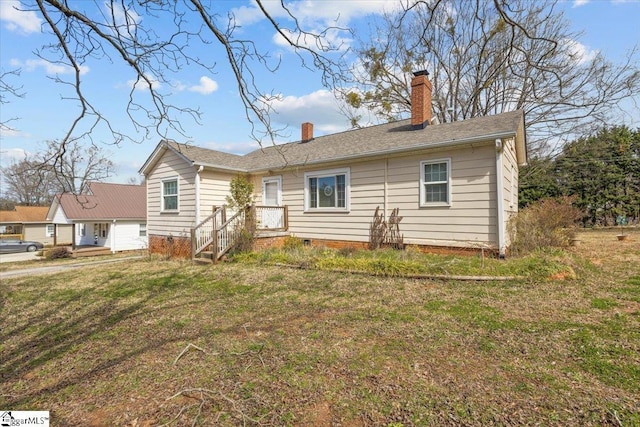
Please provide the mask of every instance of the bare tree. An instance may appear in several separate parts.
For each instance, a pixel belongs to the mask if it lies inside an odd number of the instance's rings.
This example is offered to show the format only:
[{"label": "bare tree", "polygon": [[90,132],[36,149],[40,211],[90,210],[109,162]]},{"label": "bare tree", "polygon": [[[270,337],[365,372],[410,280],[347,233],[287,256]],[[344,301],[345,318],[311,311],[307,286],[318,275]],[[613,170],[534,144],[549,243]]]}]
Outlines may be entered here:
[{"label": "bare tree", "polygon": [[[0,70],[0,106],[10,103],[10,98],[21,98],[25,95],[22,90],[22,86],[17,86],[16,83],[12,82],[13,79],[19,78],[21,70],[15,69],[8,71]],[[10,126],[11,122],[18,120],[18,117],[4,117],[4,115],[0,115],[0,131],[3,132],[16,130]]]},{"label": "bare tree", "polygon": [[41,161],[37,159],[26,158],[19,161],[15,161],[9,166],[0,168],[3,184],[3,196],[15,204],[30,206],[45,206],[51,203],[51,201],[56,193],[62,190],[51,168],[43,167]]},{"label": "bare tree", "polygon": [[35,206],[48,205],[56,193],[68,193],[79,194],[83,187],[90,181],[101,181],[111,176],[114,172],[114,164],[100,147],[91,146],[87,149],[78,141],[69,141],[61,158],[58,153],[59,145],[58,141],[49,141],[46,148],[43,152],[13,163],[6,167],[0,168],[3,182],[3,196],[21,205],[31,205]]},{"label": "bare tree", "polygon": [[65,151],[61,157],[59,151],[60,144],[56,141],[49,141],[45,152],[39,156],[40,167],[53,173],[60,192],[79,194],[85,185],[91,181],[102,181],[110,177],[115,171],[115,166],[101,147],[93,145],[86,148],[77,140],[67,142]]},{"label": "bare tree", "polygon": [[[269,119],[271,93],[259,88],[257,75],[264,70],[274,72],[280,65],[280,59],[258,49],[254,40],[243,38],[233,10],[227,2],[192,0],[181,1],[157,0],[124,1],[118,0],[71,2],[59,0],[22,0],[21,9],[35,13],[43,19],[42,31],[50,40],[35,54],[50,63],[72,67],[73,77],[56,76],[55,81],[72,89],[70,99],[79,106],[75,118],[58,140],[57,157],[63,157],[68,144],[78,140],[93,142],[92,135],[98,126],[106,127],[113,137],[109,143],[135,139],[100,111],[95,100],[86,91],[81,77],[86,66],[94,60],[125,64],[134,72],[135,78],[125,110],[140,141],[154,133],[164,138],[171,133],[188,138],[181,123],[187,116],[199,123],[200,113],[196,108],[174,104],[169,93],[161,88],[173,88],[172,76],[185,67],[198,67],[208,75],[215,73],[218,66],[216,59],[232,72],[255,139],[259,141],[265,136],[273,138],[279,130],[273,128]],[[323,83],[332,85],[341,68],[339,62],[331,59],[329,53],[341,49],[328,41],[326,30],[318,32],[307,31],[289,10],[283,0],[279,4],[289,28],[285,28],[266,8],[263,0],[254,0],[259,12],[296,53],[303,67],[321,71]],[[204,56],[201,48],[208,49]]]},{"label": "bare tree", "polygon": [[525,109],[530,151],[541,152],[553,149],[550,143],[565,135],[575,135],[587,127],[603,125],[622,99],[633,98],[640,88],[637,49],[632,50],[622,64],[611,64],[601,52],[585,53],[578,43],[581,34],[571,31],[556,1],[502,0],[489,1],[467,0],[411,1],[395,12],[385,15],[377,24],[371,37],[364,41],[359,51],[360,60],[346,86],[354,85],[345,91],[346,101],[353,107],[366,106],[384,120],[393,120],[403,117],[410,109],[409,85],[412,71],[428,69],[433,86],[433,112],[441,123],[518,109]]}]

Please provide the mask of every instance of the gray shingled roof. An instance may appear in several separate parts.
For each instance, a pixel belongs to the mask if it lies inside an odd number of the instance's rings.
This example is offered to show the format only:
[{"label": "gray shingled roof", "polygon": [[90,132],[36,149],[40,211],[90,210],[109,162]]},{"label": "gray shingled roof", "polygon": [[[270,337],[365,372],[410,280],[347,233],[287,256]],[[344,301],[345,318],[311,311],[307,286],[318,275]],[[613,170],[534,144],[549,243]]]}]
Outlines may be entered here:
[{"label": "gray shingled roof", "polygon": [[485,139],[511,136],[515,136],[523,119],[522,109],[492,116],[479,117],[457,122],[431,125],[423,129],[413,130],[409,119],[395,122],[318,137],[308,142],[296,142],[262,148],[241,156],[174,142],[166,142],[174,149],[196,164],[250,172],[285,167],[357,158],[438,146],[445,146]]}]

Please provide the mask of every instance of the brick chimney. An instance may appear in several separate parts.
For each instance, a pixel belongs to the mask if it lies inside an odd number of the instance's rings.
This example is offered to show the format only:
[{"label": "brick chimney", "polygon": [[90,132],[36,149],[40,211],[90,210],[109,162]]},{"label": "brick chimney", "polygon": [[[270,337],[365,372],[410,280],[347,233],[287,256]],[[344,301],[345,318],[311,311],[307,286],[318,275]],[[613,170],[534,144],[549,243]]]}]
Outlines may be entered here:
[{"label": "brick chimney", "polygon": [[411,82],[411,123],[414,130],[423,129],[431,123],[432,115],[432,85],[427,76],[429,73],[425,70],[413,72],[414,76]]},{"label": "brick chimney", "polygon": [[309,122],[304,122],[306,123],[302,123],[301,134],[301,142],[307,142],[313,139],[313,124]]}]

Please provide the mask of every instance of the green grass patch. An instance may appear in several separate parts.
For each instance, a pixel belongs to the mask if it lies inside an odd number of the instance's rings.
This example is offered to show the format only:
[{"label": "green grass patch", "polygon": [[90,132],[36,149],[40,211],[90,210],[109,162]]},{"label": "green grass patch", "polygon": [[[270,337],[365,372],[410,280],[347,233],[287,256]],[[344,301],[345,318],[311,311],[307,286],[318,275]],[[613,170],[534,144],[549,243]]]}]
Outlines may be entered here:
[{"label": "green grass patch", "polygon": [[595,298],[591,300],[591,307],[594,308],[602,310],[607,310],[618,306],[618,303],[616,301],[606,298]]},{"label": "green grass patch", "polygon": [[424,254],[418,251],[385,249],[373,251],[364,250],[350,251],[303,247],[296,247],[291,249],[274,249],[253,253],[245,253],[234,255],[233,261],[246,264],[284,264],[298,267],[337,271],[360,272],[377,276],[394,277],[417,275],[494,276],[500,277],[511,276],[540,280],[560,275],[564,278],[575,278],[575,274],[567,262],[568,255],[560,250],[541,250],[520,258],[513,258],[502,260],[479,255],[463,256]]}]

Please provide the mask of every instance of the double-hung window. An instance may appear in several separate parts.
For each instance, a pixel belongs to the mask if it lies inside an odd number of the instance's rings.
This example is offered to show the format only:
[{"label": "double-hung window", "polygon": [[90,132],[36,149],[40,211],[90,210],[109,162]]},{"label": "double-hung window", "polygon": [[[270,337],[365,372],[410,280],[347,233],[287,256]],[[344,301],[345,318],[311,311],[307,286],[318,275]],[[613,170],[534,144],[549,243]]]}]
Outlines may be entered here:
[{"label": "double-hung window", "polygon": [[348,167],[343,169],[337,169],[305,173],[305,211],[349,211],[350,172]]},{"label": "double-hung window", "polygon": [[167,179],[162,181],[162,211],[178,211],[178,178],[173,178],[171,179]]},{"label": "double-hung window", "polygon": [[437,160],[422,161],[420,164],[420,206],[451,206],[451,159],[439,159]]},{"label": "double-hung window", "polygon": [[147,235],[147,225],[146,223],[142,223],[140,224],[139,225],[139,237],[146,237]]},{"label": "double-hung window", "polygon": [[46,237],[53,237],[55,232],[55,225],[53,224],[47,224],[46,227]]}]

